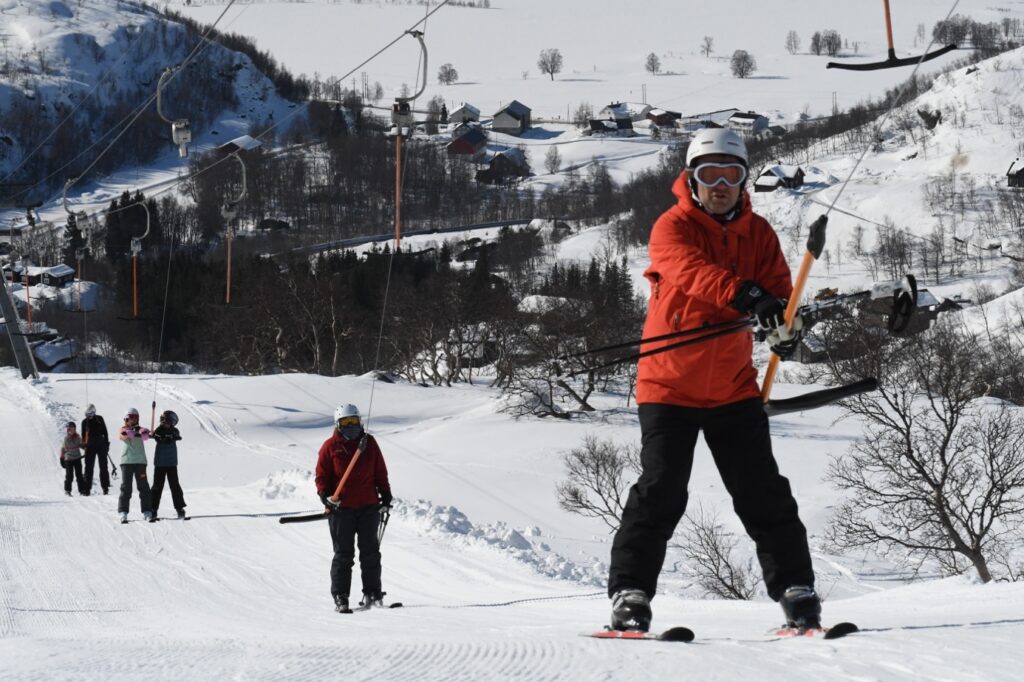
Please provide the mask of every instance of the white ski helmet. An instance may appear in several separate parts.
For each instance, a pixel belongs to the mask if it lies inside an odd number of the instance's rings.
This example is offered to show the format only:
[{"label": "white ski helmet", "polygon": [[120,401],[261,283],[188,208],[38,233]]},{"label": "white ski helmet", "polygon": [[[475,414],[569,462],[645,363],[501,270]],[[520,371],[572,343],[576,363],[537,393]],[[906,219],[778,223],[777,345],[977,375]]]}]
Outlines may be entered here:
[{"label": "white ski helmet", "polygon": [[686,156],[686,168],[694,168],[694,160],[702,156],[716,154],[730,155],[739,158],[744,165],[749,165],[747,147],[741,136],[731,130],[723,128],[705,128],[698,131],[690,141]]},{"label": "white ski helmet", "polygon": [[89,404],[85,410],[85,416],[90,418],[96,415],[96,408],[94,404]]},{"label": "white ski helmet", "polygon": [[355,416],[355,417],[359,418],[360,416],[358,408],[352,404],[346,404],[336,408],[334,415],[334,420],[336,422],[343,418]]},{"label": "white ski helmet", "polygon": [[133,407],[128,409],[125,414],[125,418],[128,419],[127,418],[132,416],[139,417],[139,411],[135,408]]}]

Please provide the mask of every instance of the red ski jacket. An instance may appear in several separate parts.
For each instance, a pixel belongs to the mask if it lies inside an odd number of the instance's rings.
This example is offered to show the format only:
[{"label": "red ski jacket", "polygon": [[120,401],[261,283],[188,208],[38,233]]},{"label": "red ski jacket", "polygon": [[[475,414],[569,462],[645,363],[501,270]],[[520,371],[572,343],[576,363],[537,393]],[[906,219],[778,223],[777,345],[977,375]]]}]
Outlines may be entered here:
[{"label": "red ski jacket", "polygon": [[[730,306],[742,281],[753,280],[776,297],[787,298],[792,294],[791,275],[776,234],[766,220],[752,211],[748,193],[742,192],[738,217],[722,224],[693,203],[685,171],[677,179],[672,189],[679,202],[663,214],[653,226],[649,246],[650,267],[644,273],[652,288],[643,334],[644,338],[745,317]],[[637,403],[664,403],[689,407],[715,407],[760,395],[752,360],[752,333],[744,331],[725,335],[711,340],[642,358],[638,368]],[[674,343],[680,339],[642,345],[642,352]]]},{"label": "red ski jacket", "polygon": [[[378,493],[391,495],[387,470],[382,454],[373,436],[367,435],[367,451],[362,453],[347,481],[340,499],[340,506],[344,508],[357,508],[377,504],[381,501]],[[358,441],[350,441],[345,439],[335,430],[331,437],[325,441],[320,449],[316,468],[315,481],[318,495],[333,495],[342,477],[358,448]]]}]

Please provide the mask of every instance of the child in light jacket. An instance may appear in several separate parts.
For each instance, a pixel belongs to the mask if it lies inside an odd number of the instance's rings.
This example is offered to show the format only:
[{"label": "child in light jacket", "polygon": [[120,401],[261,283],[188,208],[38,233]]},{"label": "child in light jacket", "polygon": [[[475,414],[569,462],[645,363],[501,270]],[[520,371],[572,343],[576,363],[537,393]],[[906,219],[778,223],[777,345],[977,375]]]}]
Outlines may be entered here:
[{"label": "child in light jacket", "polygon": [[134,482],[138,488],[141,507],[145,520],[154,521],[151,504],[151,492],[146,473],[147,463],[144,445],[144,441],[150,439],[150,430],[139,425],[139,414],[137,409],[131,407],[126,414],[124,424],[119,433],[119,438],[124,444],[121,460],[122,480],[118,509],[122,523],[127,523],[127,516]]},{"label": "child in light jacket", "polygon": [[72,476],[76,479],[79,495],[90,495],[84,480],[82,467],[83,445],[81,436],[77,433],[76,426],[74,421],[66,423],[66,434],[63,440],[60,453],[60,461],[65,470],[65,478],[64,489],[67,496],[71,496],[72,484]]}]

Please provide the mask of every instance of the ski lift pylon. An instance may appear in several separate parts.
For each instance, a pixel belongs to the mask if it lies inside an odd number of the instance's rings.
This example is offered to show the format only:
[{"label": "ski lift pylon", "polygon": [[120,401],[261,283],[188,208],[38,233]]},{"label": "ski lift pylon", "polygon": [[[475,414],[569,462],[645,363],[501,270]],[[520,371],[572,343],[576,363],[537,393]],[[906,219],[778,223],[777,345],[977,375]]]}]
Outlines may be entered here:
[{"label": "ski lift pylon", "polygon": [[881,62],[850,64],[838,62],[828,62],[825,68],[833,68],[860,71],[867,71],[915,65],[922,62],[931,60],[957,49],[957,45],[948,45],[932,52],[913,57],[901,58],[896,58],[892,33],[892,27],[889,0],[883,0],[888,49],[888,56],[886,60]]},{"label": "ski lift pylon", "polygon": [[167,79],[174,74],[178,67],[167,67],[162,74],[158,82],[157,91],[157,111],[159,116],[167,123],[171,125],[172,142],[178,146],[180,158],[187,158],[188,152],[187,146],[192,140],[190,124],[188,119],[181,119],[171,120],[163,113],[162,90]]},{"label": "ski lift pylon", "polygon": [[151,219],[146,200],[143,199],[135,204],[141,206],[144,210],[146,214],[146,229],[144,233],[137,237],[132,237],[130,243],[130,252],[132,260],[132,275],[133,285],[132,289],[133,297],[133,313],[131,318],[118,317],[121,319],[135,321],[140,321],[138,313],[138,257],[142,251],[141,241],[147,237],[150,231]]}]

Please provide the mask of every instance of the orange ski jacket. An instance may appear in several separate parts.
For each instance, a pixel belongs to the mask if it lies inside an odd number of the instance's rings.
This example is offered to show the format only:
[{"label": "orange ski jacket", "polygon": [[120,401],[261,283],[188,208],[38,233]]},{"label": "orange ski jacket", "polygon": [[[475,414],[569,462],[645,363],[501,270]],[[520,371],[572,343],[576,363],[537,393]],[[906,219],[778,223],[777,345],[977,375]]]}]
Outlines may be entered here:
[{"label": "orange ski jacket", "polygon": [[[776,234],[767,221],[752,211],[748,193],[741,193],[741,209],[735,218],[722,224],[693,203],[685,170],[674,183],[673,190],[679,201],[658,219],[652,230],[649,246],[650,265],[644,274],[652,288],[643,334],[645,338],[706,325],[740,319],[745,316],[730,306],[742,281],[752,280],[776,297],[787,299],[792,293],[791,275]],[[715,407],[758,396],[757,374],[752,362],[752,332],[743,330],[689,346],[641,358],[638,366],[637,403],[666,403],[686,407]],[[679,341],[675,339],[641,346],[643,352]]]}]

